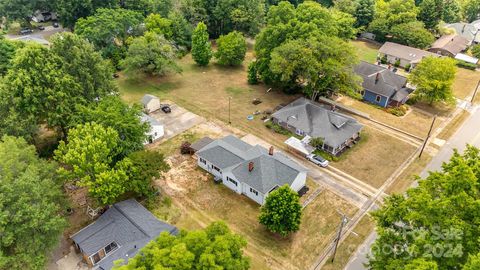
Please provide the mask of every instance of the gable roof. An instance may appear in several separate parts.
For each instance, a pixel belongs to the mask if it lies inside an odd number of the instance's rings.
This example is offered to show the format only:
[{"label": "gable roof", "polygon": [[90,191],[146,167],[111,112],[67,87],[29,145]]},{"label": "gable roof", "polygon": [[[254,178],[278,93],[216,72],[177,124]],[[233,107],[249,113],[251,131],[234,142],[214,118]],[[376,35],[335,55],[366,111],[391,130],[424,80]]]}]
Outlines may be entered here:
[{"label": "gable roof", "polygon": [[330,146],[335,147],[339,146],[351,138],[357,133],[360,132],[363,127],[357,120],[347,115],[332,111],[321,106],[317,103],[311,101],[304,98],[300,98],[271,115],[273,117],[294,127],[305,132],[312,138],[323,138],[325,143]]},{"label": "gable roof", "polygon": [[384,67],[377,65],[361,61],[359,65],[355,66],[354,71],[364,79],[362,84],[363,88],[367,90],[376,94],[384,96],[390,98],[394,96],[400,89],[404,88],[407,82],[407,78],[403,76],[399,75],[388,69]]},{"label": "gable roof", "polygon": [[430,50],[441,49],[445,50],[453,55],[455,55],[467,49],[470,43],[470,41],[466,38],[462,36],[456,34],[452,34],[450,35],[444,35],[434,42],[431,47]]},{"label": "gable roof", "polygon": [[[306,172],[305,168],[279,152],[275,152],[270,156],[267,150],[259,145],[253,146],[246,143],[234,136],[230,135],[214,141],[204,147],[197,152],[197,155],[207,160],[221,169],[231,168],[234,175],[238,180],[247,184],[263,194],[267,193],[276,186],[281,186],[285,184],[291,185],[300,172]],[[254,169],[250,172],[247,167],[250,162],[254,162]]]},{"label": "gable roof", "polygon": [[144,113],[142,113],[140,119],[142,123],[148,122],[149,123],[151,127],[156,126],[161,126],[162,124],[156,119]]},{"label": "gable roof", "polygon": [[391,42],[385,42],[378,52],[385,54],[393,56],[402,59],[404,59],[413,63],[417,63],[421,61],[424,57],[431,56],[439,57],[438,55],[430,52],[415,48],[395,43]]},{"label": "gable roof", "polygon": [[150,94],[145,94],[142,98],[141,103],[142,101],[142,104],[146,105],[151,101],[155,99],[157,99],[159,98],[155,96]]},{"label": "gable roof", "polygon": [[80,248],[82,252],[89,256],[93,255],[101,249],[113,242],[117,244],[119,248],[101,260],[98,264],[102,269],[110,269],[113,265],[113,261],[122,258],[126,260],[130,257],[134,256],[140,249],[150,241],[156,238],[160,233],[165,231],[175,235],[178,234],[177,228],[161,221],[156,218],[146,209],[134,199],[130,199],[114,204],[93,223],[71,236],[71,238]]},{"label": "gable roof", "polygon": [[457,34],[465,38],[471,43],[474,41],[476,42],[480,42],[480,34],[476,34],[480,29],[475,26],[479,23],[476,21],[472,23],[471,24],[462,22],[454,23],[445,25],[446,28],[449,28],[454,30],[456,34]]}]

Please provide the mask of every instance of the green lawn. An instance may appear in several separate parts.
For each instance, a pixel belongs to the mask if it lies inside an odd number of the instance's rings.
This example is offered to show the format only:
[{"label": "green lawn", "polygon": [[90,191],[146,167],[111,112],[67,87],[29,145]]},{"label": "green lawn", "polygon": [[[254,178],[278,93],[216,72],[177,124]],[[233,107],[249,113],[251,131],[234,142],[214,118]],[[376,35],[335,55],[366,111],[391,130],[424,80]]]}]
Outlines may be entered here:
[{"label": "green lawn", "polygon": [[368,62],[373,63],[375,62],[377,58],[378,50],[380,47],[376,44],[375,43],[358,40],[354,40],[350,42],[357,50],[359,58],[359,59]]}]

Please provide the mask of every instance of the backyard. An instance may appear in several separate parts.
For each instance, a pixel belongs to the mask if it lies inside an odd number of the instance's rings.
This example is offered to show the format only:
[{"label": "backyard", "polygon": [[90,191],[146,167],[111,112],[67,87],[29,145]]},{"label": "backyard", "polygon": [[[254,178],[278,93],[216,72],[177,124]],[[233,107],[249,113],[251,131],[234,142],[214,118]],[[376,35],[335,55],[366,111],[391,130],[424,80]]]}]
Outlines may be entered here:
[{"label": "backyard", "polygon": [[372,63],[376,62],[378,53],[378,50],[381,46],[373,42],[369,42],[361,40],[354,40],[350,42],[357,50],[359,59],[367,62]]}]

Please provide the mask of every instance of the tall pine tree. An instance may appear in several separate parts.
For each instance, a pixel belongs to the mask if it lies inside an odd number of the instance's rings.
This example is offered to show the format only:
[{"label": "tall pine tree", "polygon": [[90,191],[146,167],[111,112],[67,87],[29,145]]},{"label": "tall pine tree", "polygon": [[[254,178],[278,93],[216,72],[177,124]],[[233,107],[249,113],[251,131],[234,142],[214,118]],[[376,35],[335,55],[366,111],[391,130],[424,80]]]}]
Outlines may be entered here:
[{"label": "tall pine tree", "polygon": [[209,35],[207,30],[207,26],[201,21],[197,26],[192,35],[192,48],[191,52],[194,60],[198,65],[203,66],[208,65],[213,55],[210,42],[209,41]]}]

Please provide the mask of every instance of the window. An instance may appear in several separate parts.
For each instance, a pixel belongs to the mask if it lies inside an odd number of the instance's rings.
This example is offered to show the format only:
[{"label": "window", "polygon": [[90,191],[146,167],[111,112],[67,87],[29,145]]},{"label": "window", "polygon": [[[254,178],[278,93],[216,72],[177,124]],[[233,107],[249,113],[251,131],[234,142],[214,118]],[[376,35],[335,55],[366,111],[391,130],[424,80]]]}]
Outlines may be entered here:
[{"label": "window", "polygon": [[257,191],[254,189],[250,187],[250,192],[256,195],[257,197],[258,195],[258,191]]},{"label": "window", "polygon": [[221,174],[223,173],[221,171],[220,168],[217,167],[212,165],[212,168],[217,171]]},{"label": "window", "polygon": [[381,100],[381,96],[379,95],[377,95],[375,100],[377,101],[375,102],[380,102]]},{"label": "window", "polygon": [[105,254],[107,254],[117,249],[118,246],[117,245],[115,242],[113,242],[111,243],[104,248],[105,250]]},{"label": "window", "polygon": [[302,130],[296,129],[296,134],[300,136],[303,136],[304,134],[304,132]]},{"label": "window", "polygon": [[101,259],[100,255],[98,252],[96,253],[90,257],[91,260],[93,264],[94,264],[98,263]]},{"label": "window", "polygon": [[206,165],[206,160],[205,160],[202,158],[200,158],[200,162]]},{"label": "window", "polygon": [[238,183],[234,180],[229,177],[227,177],[227,181],[228,181],[232,183],[236,186],[238,186]]}]

